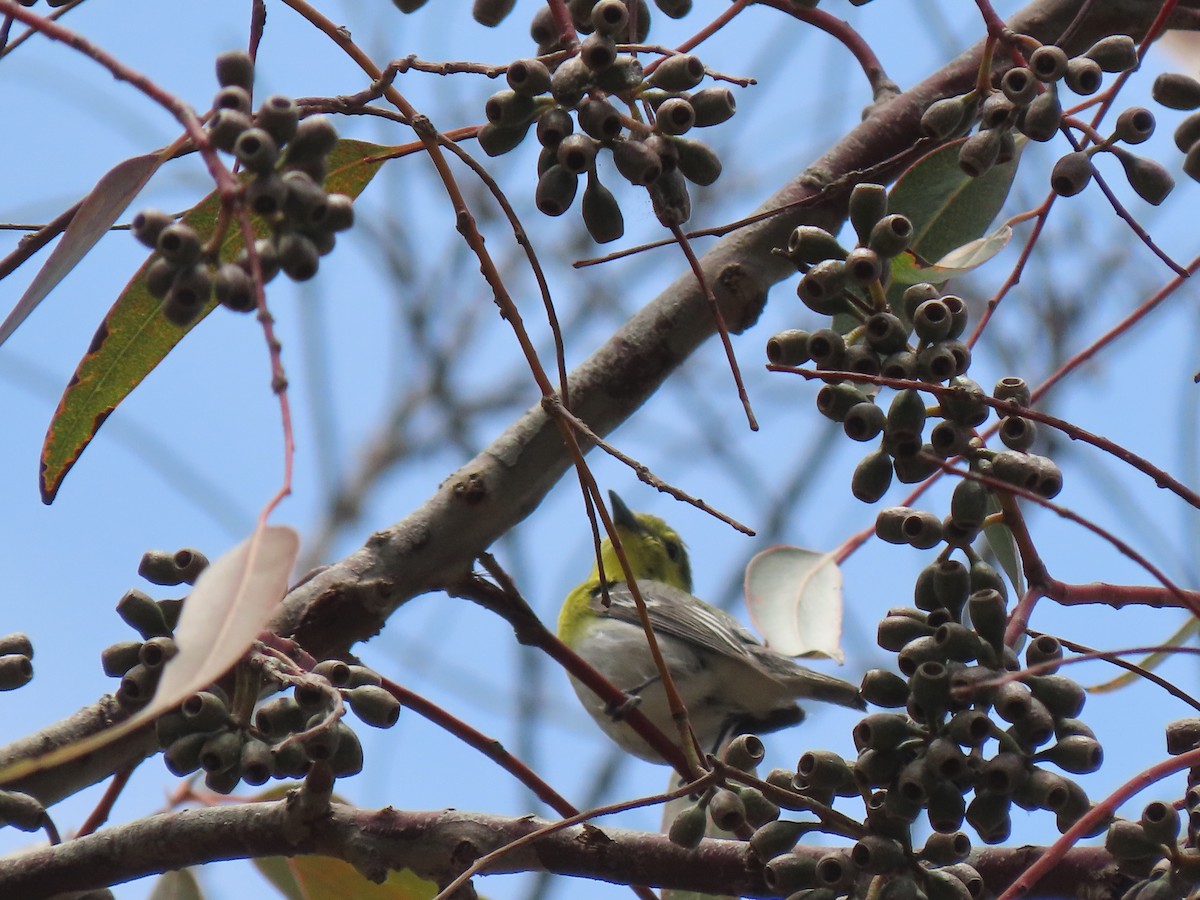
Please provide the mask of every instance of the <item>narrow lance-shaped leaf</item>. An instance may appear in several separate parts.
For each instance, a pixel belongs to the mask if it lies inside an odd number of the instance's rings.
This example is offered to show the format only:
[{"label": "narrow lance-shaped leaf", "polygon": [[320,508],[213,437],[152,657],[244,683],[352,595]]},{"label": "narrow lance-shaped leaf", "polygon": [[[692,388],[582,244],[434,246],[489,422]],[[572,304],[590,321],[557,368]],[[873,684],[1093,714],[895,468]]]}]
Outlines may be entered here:
[{"label": "narrow lance-shaped leaf", "polygon": [[124,160],[105,173],[83,200],[60,240],[13,309],[0,325],[0,346],[6,341],[49,293],[53,290],[112,226],[169,155],[167,150],[156,152]]},{"label": "narrow lance-shaped leaf", "polygon": [[[51,504],[66,475],[105,420],[126,396],[163,360],[196,323],[183,327],[172,324],[161,314],[161,302],[150,294],[144,281],[148,264],[144,264],[129,282],[103,320],[65,390],[46,434],[40,462],[40,488],[43,502]],[[341,140],[329,157],[330,173],[324,184],[328,192],[357,196],[373,178],[389,148],[359,141]],[[182,220],[193,227],[203,241],[213,233],[220,202],[214,191],[184,216]],[[231,226],[221,250],[221,259],[232,259],[243,246],[241,230]],[[214,301],[201,313],[200,319],[216,306]],[[265,234],[265,227],[258,223],[258,234]]]}]

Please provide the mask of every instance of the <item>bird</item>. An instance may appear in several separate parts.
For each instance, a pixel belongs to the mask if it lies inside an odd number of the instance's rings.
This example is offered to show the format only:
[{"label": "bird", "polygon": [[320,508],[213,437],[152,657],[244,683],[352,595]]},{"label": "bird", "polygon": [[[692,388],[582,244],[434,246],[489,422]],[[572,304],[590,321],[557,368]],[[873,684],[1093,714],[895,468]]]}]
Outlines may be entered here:
[{"label": "bird", "polygon": [[[658,516],[632,512],[615,492],[609,492],[613,524],[645,605],[660,651],[687,709],[690,725],[703,752],[717,752],[725,740],[743,733],[765,733],[801,723],[806,715],[796,700],[808,698],[858,709],[866,708],[857,686],[809,669],[767,647],[730,614],[693,596],[689,555],[677,532]],[[596,563],[587,578],[568,593],[556,623],[559,638],[619,689],[671,740],[678,743],[678,732],[633,599],[611,541],[607,536],[600,546],[605,581]],[[613,708],[572,675],[571,682],[584,708],[610,738],[631,754],[652,762],[665,763],[661,756],[621,718],[622,707]]]}]

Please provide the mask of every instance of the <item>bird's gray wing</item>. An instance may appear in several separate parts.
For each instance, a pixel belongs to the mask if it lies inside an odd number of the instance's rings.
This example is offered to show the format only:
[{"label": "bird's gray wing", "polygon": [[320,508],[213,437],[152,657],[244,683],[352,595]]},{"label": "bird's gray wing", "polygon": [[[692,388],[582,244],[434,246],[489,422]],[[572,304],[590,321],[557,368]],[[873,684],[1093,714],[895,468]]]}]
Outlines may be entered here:
[{"label": "bird's gray wing", "polygon": [[[698,599],[686,592],[662,582],[638,580],[638,585],[646,604],[651,624],[656,633],[665,634],[718,653],[746,658],[756,658],[753,648],[762,648],[761,643],[731,615]],[[605,610],[602,593],[598,589],[593,599],[593,606],[599,614],[640,626],[640,620],[633,597],[625,583],[609,585],[610,605]]]}]

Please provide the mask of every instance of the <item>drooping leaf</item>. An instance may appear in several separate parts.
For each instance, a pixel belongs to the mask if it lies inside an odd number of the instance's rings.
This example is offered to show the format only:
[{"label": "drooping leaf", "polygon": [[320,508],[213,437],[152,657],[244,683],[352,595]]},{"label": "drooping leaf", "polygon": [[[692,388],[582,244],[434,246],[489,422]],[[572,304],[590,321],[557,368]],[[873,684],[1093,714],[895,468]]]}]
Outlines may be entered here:
[{"label": "drooping leaf", "polygon": [[348,863],[338,858],[313,855],[291,857],[273,857],[253,860],[256,867],[287,900],[344,900],[349,897],[358,900],[428,900],[438,894],[438,887],[434,882],[421,878],[410,870],[391,871],[383,884],[377,884],[368,880]]},{"label": "drooping leaf", "polygon": [[[1120,675],[1105,682],[1084,688],[1090,693],[1096,694],[1112,692],[1121,689],[1141,680],[1143,676],[1136,671],[1123,671]],[[1157,643],[1164,646],[1182,646],[1200,630],[1200,620],[1190,617],[1168,638]],[[1135,663],[1144,670],[1153,671],[1174,654],[1163,651],[1149,654]]]},{"label": "drooping leaf", "polygon": [[170,154],[165,150],[124,160],[104,174],[85,198],[58,243],[10,313],[0,325],[0,346],[4,343],[41,302],[63,279],[111,227]]},{"label": "drooping leaf", "polygon": [[148,900],[203,900],[204,895],[194,874],[191,869],[183,869],[164,873],[157,878]]},{"label": "drooping leaf", "polygon": [[891,274],[894,284],[905,286],[922,282],[939,284],[977,268],[998,254],[1011,241],[1012,229],[1006,224],[983,237],[969,242],[953,250],[934,263],[925,265],[912,253],[906,252],[892,260]]},{"label": "drooping leaf", "polygon": [[[51,504],[65,476],[111,412],[153,370],[196,323],[181,328],[171,323],[161,314],[161,302],[151,295],[145,285],[146,263],[138,270],[107,314],[65,390],[47,432],[41,456],[40,487],[43,502]],[[358,196],[375,175],[388,148],[359,141],[341,140],[329,157],[329,175],[324,184],[328,192]],[[205,240],[213,233],[220,202],[214,191],[182,218]],[[232,259],[243,246],[240,228],[231,227],[221,248],[221,259]],[[216,306],[211,301],[196,322]],[[265,226],[258,225],[258,234],[265,234]]]},{"label": "drooping leaf", "polygon": [[771,648],[788,656],[827,657],[842,663],[844,655],[840,647],[842,616],[842,575],[832,555],[794,547],[782,546],[769,549],[755,556],[747,566],[744,584],[748,612],[756,628]]},{"label": "drooping leaf", "polygon": [[[1023,596],[1025,592],[1022,568],[1014,537],[1007,525],[999,522],[984,527],[984,536],[1013,587],[1017,597]],[[1000,512],[1000,506],[994,495],[989,495],[989,512],[994,513]]]},{"label": "drooping leaf", "polygon": [[910,248],[924,260],[938,260],[952,251],[984,236],[1003,206],[1012,184],[1025,140],[1018,140],[1016,153],[1010,161],[997,165],[979,177],[971,178],[964,173],[958,163],[958,152],[965,139],[942,146],[919,159],[899,178],[889,194],[888,212],[904,214],[913,222],[914,238]]},{"label": "drooping leaf", "polygon": [[240,659],[277,609],[286,592],[289,575],[298,553],[299,537],[291,527],[260,525],[250,537],[217,559],[201,574],[188,598],[174,635],[179,652],[167,663],[151,703],[137,713],[114,727],[40,756],[22,760],[0,769],[0,786],[32,773],[57,766],[94,752],[149,723],[194,692],[214,682]]}]

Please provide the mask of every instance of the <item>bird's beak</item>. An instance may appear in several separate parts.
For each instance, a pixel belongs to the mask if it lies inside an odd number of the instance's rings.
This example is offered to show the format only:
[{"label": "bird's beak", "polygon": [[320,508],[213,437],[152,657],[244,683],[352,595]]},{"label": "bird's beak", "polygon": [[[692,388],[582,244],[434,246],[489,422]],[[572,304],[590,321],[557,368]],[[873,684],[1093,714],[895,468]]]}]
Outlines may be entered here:
[{"label": "bird's beak", "polygon": [[634,514],[614,491],[609,490],[609,494],[614,524],[618,527],[631,531],[636,532],[641,530],[641,525]]}]

